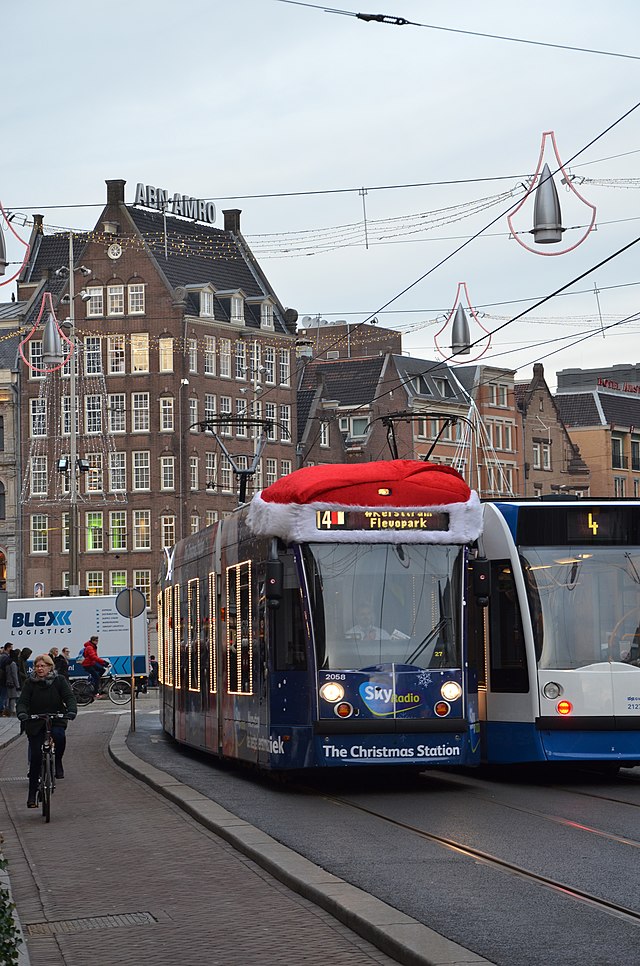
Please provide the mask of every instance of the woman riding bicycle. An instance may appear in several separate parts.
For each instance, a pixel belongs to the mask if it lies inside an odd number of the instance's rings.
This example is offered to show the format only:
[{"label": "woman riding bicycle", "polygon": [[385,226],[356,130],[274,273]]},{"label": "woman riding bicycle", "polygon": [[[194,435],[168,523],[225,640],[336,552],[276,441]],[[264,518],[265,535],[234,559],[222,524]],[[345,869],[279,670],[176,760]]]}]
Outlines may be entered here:
[{"label": "woman riding bicycle", "polygon": [[64,714],[66,719],[56,719],[52,724],[52,731],[55,743],[55,777],[61,780],[64,776],[62,761],[66,744],[66,733],[67,719],[73,720],[77,713],[77,703],[68,681],[56,673],[52,658],[47,654],[42,654],[35,657],[33,670],[29,675],[22,689],[16,708],[18,719],[23,722],[28,737],[30,754],[28,808],[35,808],[37,791],[42,759],[42,733],[45,726],[44,720],[31,720],[31,715]]}]

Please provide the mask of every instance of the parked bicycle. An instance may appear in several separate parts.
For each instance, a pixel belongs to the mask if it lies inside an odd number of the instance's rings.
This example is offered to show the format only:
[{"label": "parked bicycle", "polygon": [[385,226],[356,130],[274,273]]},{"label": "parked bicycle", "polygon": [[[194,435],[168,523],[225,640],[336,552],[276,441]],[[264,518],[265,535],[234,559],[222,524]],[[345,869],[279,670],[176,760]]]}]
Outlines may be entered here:
[{"label": "parked bicycle", "polygon": [[[111,665],[109,664],[105,673],[101,676],[98,694],[107,696],[115,705],[125,705],[131,700],[131,685],[130,678],[116,675],[111,672]],[[71,687],[79,706],[85,706],[91,704],[96,698],[92,679],[88,676],[71,680]]]},{"label": "parked bicycle", "polygon": [[51,799],[55,786],[55,742],[52,730],[52,722],[65,719],[66,715],[62,714],[38,714],[30,716],[31,720],[43,720],[45,724],[42,742],[42,761],[36,796],[36,804],[41,806],[43,817],[46,823],[50,823],[51,807]]}]

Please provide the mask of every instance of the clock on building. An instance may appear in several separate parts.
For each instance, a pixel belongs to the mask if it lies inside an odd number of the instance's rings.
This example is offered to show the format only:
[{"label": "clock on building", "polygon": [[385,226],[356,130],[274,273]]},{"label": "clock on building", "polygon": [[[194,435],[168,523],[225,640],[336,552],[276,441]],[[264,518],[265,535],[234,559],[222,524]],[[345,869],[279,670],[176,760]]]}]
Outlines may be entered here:
[{"label": "clock on building", "polygon": [[120,258],[122,254],[122,249],[120,243],[113,243],[108,247],[107,252],[108,256],[112,259],[115,260]]}]

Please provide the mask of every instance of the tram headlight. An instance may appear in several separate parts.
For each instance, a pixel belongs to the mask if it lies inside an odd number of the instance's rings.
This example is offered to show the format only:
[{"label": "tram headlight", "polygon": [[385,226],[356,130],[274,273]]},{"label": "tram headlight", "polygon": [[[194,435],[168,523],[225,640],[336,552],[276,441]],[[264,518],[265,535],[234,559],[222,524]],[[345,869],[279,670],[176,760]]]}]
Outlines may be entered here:
[{"label": "tram headlight", "polygon": [[334,703],[341,701],[344,696],[344,688],[339,683],[331,681],[332,682],[326,682],[320,687],[319,694],[322,699],[330,703]]},{"label": "tram headlight", "polygon": [[462,694],[462,687],[458,682],[451,680],[444,683],[441,687],[441,695],[447,702],[451,702],[460,698]]},{"label": "tram headlight", "polygon": [[551,681],[545,684],[543,688],[543,695],[550,700],[555,700],[563,694],[563,689],[561,685],[555,682]]}]

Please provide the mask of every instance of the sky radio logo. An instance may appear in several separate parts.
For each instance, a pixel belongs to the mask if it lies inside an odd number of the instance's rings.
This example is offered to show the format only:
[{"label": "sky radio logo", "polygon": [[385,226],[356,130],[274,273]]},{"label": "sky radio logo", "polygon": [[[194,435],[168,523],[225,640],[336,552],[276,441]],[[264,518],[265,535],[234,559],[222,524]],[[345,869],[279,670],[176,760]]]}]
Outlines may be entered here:
[{"label": "sky radio logo", "polygon": [[411,692],[404,694],[397,694],[391,687],[365,682],[360,685],[359,690],[360,695],[366,706],[374,716],[386,716],[395,715],[415,709],[420,705],[421,701],[419,694]]},{"label": "sky radio logo", "polygon": [[17,630],[17,635],[59,635],[71,633],[71,624],[72,610],[41,610],[37,611],[15,611],[12,616],[12,629]]}]

